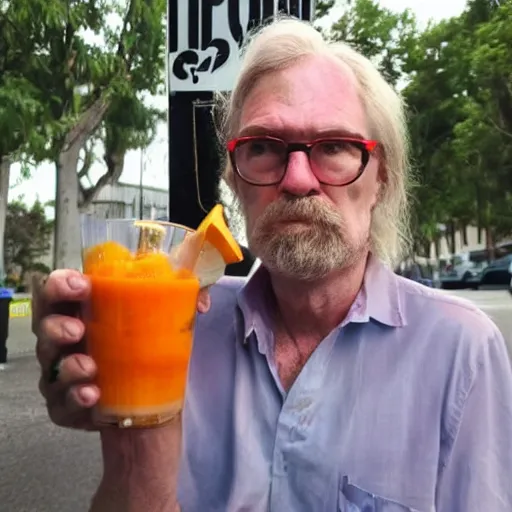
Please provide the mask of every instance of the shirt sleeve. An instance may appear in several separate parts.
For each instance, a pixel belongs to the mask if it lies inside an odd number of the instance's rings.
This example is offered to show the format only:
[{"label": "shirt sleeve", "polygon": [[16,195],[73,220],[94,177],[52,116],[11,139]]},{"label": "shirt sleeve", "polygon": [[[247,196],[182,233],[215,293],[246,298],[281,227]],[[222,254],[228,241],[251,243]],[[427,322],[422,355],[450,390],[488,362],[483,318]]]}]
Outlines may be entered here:
[{"label": "shirt sleeve", "polygon": [[454,433],[451,449],[443,467],[440,471],[436,493],[436,512],[512,512],[512,370],[504,339],[495,327],[486,344],[482,343],[471,385],[467,391],[463,407],[458,416],[458,427]]}]

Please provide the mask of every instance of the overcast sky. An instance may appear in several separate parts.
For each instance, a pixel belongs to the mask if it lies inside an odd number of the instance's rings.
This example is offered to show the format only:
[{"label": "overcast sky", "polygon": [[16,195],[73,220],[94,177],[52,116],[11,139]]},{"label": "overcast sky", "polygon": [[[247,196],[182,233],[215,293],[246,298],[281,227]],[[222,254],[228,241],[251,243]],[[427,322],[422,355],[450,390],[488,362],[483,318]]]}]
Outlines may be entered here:
[{"label": "overcast sky", "polygon": [[[15,186],[19,179],[19,167],[14,164],[11,174],[11,189],[9,193],[10,200],[22,195],[28,204],[32,204],[37,197],[44,202],[55,198],[55,173],[54,166],[50,164],[44,164],[33,171],[33,178]],[[380,4],[394,10],[399,11],[409,8],[415,13],[419,22],[423,25],[431,18],[436,20],[457,15],[462,11],[465,5],[465,0],[381,0]],[[167,177],[167,127],[163,124],[159,130],[155,141],[145,153],[143,180],[146,185],[168,188]],[[138,183],[140,174],[140,153],[134,151],[127,154],[124,172],[121,179],[125,182]],[[97,177],[101,175],[103,167],[99,162],[93,175]],[[166,98],[156,98],[156,102],[165,108]]]},{"label": "overcast sky", "polygon": [[430,18],[438,20],[447,17],[457,16],[464,8],[467,0],[381,0],[380,4],[396,11],[401,11],[408,8],[414,11],[417,18],[422,24],[427,22]]}]

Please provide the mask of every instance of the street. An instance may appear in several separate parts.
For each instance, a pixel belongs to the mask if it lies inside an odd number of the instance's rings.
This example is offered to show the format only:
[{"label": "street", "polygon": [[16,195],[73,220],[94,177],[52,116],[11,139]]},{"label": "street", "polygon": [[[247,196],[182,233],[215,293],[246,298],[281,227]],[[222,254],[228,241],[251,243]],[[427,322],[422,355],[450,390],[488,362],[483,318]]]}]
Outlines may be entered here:
[{"label": "street", "polygon": [[[47,418],[45,408],[37,389],[38,369],[34,356],[34,338],[30,332],[30,319],[11,319],[9,345],[10,363],[5,371],[0,373],[0,511],[5,512],[86,512],[91,497],[100,477],[101,464],[97,434],[87,434],[53,427]],[[512,355],[512,300],[505,290],[491,291],[468,291],[450,292],[470,299],[492,317],[502,331],[507,341],[509,350]]]}]

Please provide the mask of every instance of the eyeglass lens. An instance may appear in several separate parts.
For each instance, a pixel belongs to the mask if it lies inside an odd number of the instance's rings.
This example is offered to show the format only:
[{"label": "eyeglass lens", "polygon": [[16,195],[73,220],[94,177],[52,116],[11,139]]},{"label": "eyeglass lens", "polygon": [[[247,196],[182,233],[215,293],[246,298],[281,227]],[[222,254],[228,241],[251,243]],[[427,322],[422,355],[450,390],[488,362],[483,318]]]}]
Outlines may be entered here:
[{"label": "eyeglass lens", "polygon": [[[287,144],[282,141],[264,138],[252,138],[238,143],[234,152],[234,158],[238,171],[243,178],[253,183],[262,184],[278,183],[286,171],[289,153]],[[315,142],[311,147],[309,154],[309,161],[313,172],[320,182],[340,185],[352,181],[361,171],[364,149],[350,141],[339,139],[330,139]]]}]

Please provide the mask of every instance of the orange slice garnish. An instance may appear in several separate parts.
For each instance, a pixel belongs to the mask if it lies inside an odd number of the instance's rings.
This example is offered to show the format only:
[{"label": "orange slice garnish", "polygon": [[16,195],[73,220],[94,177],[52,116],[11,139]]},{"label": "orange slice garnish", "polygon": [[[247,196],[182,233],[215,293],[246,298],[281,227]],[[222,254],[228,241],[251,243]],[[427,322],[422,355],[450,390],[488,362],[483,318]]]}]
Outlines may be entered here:
[{"label": "orange slice garnish", "polygon": [[224,218],[222,205],[218,204],[211,210],[198,227],[197,232],[204,234],[204,240],[208,242],[218,250],[226,264],[236,263],[243,260],[243,254],[238,244],[234,238],[227,225]]}]

